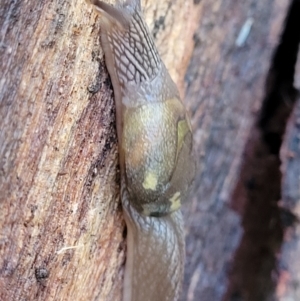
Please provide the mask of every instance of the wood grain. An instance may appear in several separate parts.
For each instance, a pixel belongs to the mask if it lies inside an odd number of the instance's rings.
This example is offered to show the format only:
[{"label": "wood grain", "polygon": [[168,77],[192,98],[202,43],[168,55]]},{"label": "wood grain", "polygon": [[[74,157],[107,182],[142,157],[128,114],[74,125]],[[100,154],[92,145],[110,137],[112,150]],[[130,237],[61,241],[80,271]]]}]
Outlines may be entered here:
[{"label": "wood grain", "polygon": [[[284,234],[282,246],[278,258],[278,264],[276,292],[276,300],[280,301],[287,300],[298,300],[300,296],[299,284],[300,280],[299,269],[299,260],[300,248],[299,243],[300,239],[299,234],[299,225],[300,213],[299,209],[300,193],[300,146],[299,139],[300,117],[300,100],[298,95],[297,102],[289,119],[286,129],[282,147],[280,151],[282,179],[282,196],[280,204],[282,215]],[[295,79],[294,83],[296,88],[300,89],[300,53],[299,51],[295,74]]]},{"label": "wood grain", "polygon": [[[119,197],[119,179],[117,145],[115,125],[115,108],[111,83],[108,76],[99,39],[99,17],[85,1],[5,1],[1,1],[0,16],[1,39],[0,44],[0,142],[0,299],[4,301],[21,300],[120,300],[125,256],[125,227]],[[157,41],[165,45],[176,43],[176,63],[172,60],[172,75],[177,82],[183,82],[184,71],[187,67],[188,55],[193,49],[192,32],[185,33],[185,24],[175,18],[177,13],[191,24],[197,21],[192,1],[165,1],[166,5],[161,6],[159,1],[147,1],[147,19],[152,18]],[[171,61],[172,51],[162,50],[164,59]],[[160,17],[168,15],[163,26],[158,25]],[[161,34],[166,31],[175,33],[171,36]]]},{"label": "wood grain", "polygon": [[[107,72],[99,39],[99,16],[83,1],[3,1],[0,10],[0,202],[0,299],[5,301],[18,300],[121,300],[124,262],[126,254],[125,229],[119,197],[119,180],[115,111],[112,88]],[[142,4],[146,19],[161,54],[191,113],[195,137],[195,151],[198,161],[198,171],[189,202],[184,208],[187,238],[187,257],[182,301],[263,300],[273,292],[272,273],[279,241],[277,203],[280,192],[279,156],[271,152],[264,138],[263,129],[257,125],[269,87],[267,80],[274,53],[279,43],[289,2],[280,0],[271,1],[189,0],[143,0]],[[236,45],[237,38],[245,24],[253,24],[241,45]],[[295,124],[291,120],[286,142],[295,134]]]},{"label": "wood grain", "polygon": [[[267,227],[268,223],[277,213],[270,209],[270,204],[278,199],[278,190],[272,190],[275,184],[279,188],[279,160],[269,152],[268,146],[264,144],[261,129],[256,127],[267,91],[266,81],[275,51],[279,42],[289,2],[279,1],[245,1],[241,2],[225,1],[203,1],[199,3],[201,7],[200,24],[194,36],[196,45],[186,77],[186,102],[191,111],[195,135],[196,152],[199,162],[197,175],[190,205],[184,210],[185,214],[187,237],[187,259],[182,300],[263,300],[270,291],[272,279],[270,275],[274,262],[274,241],[278,241],[276,223],[271,232]],[[250,21],[254,22],[249,33],[242,46],[237,46],[236,40],[244,24]],[[260,204],[265,204],[262,212]],[[266,247],[267,253],[261,252]],[[267,266],[262,264],[266,260]]]}]

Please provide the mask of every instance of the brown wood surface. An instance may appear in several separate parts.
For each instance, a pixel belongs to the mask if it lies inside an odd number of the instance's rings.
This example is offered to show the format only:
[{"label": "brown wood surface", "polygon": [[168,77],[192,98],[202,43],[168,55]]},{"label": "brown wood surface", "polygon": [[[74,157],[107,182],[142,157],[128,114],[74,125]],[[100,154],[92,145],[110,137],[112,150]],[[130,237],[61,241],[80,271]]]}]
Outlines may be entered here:
[{"label": "brown wood surface", "polygon": [[51,1],[25,2],[6,1],[2,4],[1,27],[4,38],[1,47],[1,167],[1,203],[0,300],[94,300],[106,300],[113,294],[120,295],[122,268],[125,250],[122,235],[124,224],[119,203],[116,140],[112,91],[104,66],[97,35],[98,28],[92,26],[95,16],[83,1]]},{"label": "brown wood surface", "polygon": [[[120,205],[117,142],[115,127],[115,110],[112,88],[106,69],[99,39],[99,17],[85,1],[14,1],[2,0],[0,10],[0,207],[0,300],[6,301],[17,300],[120,300],[125,256],[125,226]],[[164,59],[172,65],[171,73],[178,84],[183,86],[183,78],[193,46],[192,38],[199,10],[191,1],[165,1],[163,6],[159,0],[142,3],[146,6],[146,18],[152,20],[152,28],[159,45],[171,45],[176,44],[176,48],[159,46]]]},{"label": "brown wood surface", "polygon": [[[0,9],[0,266],[0,300],[89,300],[114,301],[121,300],[122,279],[126,252],[125,229],[119,197],[119,179],[115,113],[112,88],[106,69],[99,39],[99,17],[85,1],[13,1],[3,0]],[[278,151],[273,152],[265,134],[273,130],[282,133],[289,109],[283,109],[283,114],[273,113],[264,107],[274,73],[269,71],[281,35],[290,0],[265,1],[197,0],[143,0],[146,20],[154,36],[160,52],[190,111],[195,135],[195,154],[198,160],[198,171],[189,202],[183,208],[186,223],[187,243],[187,257],[182,301],[267,300],[275,291],[274,274],[281,237],[279,214],[277,203],[280,197],[280,163]],[[243,24],[253,22],[250,32],[241,46],[235,44]],[[284,147],[289,150],[288,141],[296,135],[297,123],[290,121]],[[264,112],[277,118],[268,118],[267,126],[257,123]],[[298,182],[292,182],[292,188],[297,190]]]},{"label": "brown wood surface", "polygon": [[300,239],[299,233],[300,225],[299,227],[300,213],[299,205],[300,199],[300,146],[299,139],[300,117],[300,102],[299,100],[290,119],[288,124],[287,131],[281,153],[282,165],[281,169],[283,174],[282,185],[282,196],[281,205],[283,212],[283,217],[285,229],[284,234],[284,241],[278,257],[279,262],[278,269],[278,281],[276,291],[277,300],[281,301],[286,300],[300,300],[300,291],[299,287],[300,279],[300,268],[299,264],[300,260],[300,247],[299,243]]},{"label": "brown wood surface", "polygon": [[[276,296],[278,301],[291,300],[300,300],[300,264],[300,237],[299,233],[300,227],[299,223],[300,219],[300,211],[299,207],[300,201],[300,128],[300,100],[298,96],[298,99],[288,123],[285,134],[284,140],[281,151],[282,190],[282,196],[280,204],[282,211],[282,215],[284,230],[284,234],[282,246],[278,256],[278,282],[276,288]],[[300,89],[300,51],[298,54],[298,62],[296,68],[295,79],[294,83],[296,88]]]},{"label": "brown wood surface", "polygon": [[[274,292],[273,272],[276,264],[275,257],[281,238],[279,214],[276,204],[280,196],[280,188],[279,155],[273,153],[264,136],[265,129],[258,122],[264,113],[272,117],[273,113],[264,108],[263,104],[269,92],[269,88],[272,77],[269,73],[274,53],[278,47],[290,1],[208,1],[200,0],[201,9],[200,24],[194,36],[196,45],[186,77],[186,102],[192,113],[195,135],[196,153],[199,160],[198,172],[191,198],[191,204],[184,208],[187,234],[187,257],[182,301],[241,300],[267,300]],[[249,36],[241,47],[236,46],[236,39],[242,27],[252,17],[253,23]]]}]

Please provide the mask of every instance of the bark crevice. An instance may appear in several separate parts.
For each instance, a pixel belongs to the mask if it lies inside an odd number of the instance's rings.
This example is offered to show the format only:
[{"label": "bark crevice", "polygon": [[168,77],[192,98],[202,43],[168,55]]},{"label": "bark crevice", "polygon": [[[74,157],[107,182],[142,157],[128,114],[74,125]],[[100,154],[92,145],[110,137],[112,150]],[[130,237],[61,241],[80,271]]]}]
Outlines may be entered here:
[{"label": "bark crevice", "polygon": [[300,11],[300,0],[293,0],[287,14],[279,45],[274,53],[265,86],[265,95],[260,113],[245,148],[244,159],[241,169],[241,173],[233,195],[233,207],[242,214],[243,218],[242,222],[244,233],[234,258],[229,278],[229,287],[224,299],[233,301],[244,300],[273,300],[278,278],[277,255],[283,242],[283,229],[296,221],[295,215],[285,209],[280,209],[282,175],[281,170],[280,151],[288,120],[291,115],[299,93],[294,86],[294,78],[300,39],[300,21],[299,17]]}]

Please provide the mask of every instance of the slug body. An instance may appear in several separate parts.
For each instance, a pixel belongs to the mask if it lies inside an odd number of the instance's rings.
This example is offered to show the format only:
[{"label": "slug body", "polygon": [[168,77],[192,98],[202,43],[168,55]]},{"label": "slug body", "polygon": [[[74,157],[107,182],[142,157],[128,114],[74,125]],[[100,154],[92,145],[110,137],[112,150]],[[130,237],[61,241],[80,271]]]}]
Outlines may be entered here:
[{"label": "slug body", "polygon": [[182,216],[179,209],[187,194],[195,173],[195,166],[192,154],[192,135],[190,123],[185,108],[180,100],[178,91],[159,55],[152,38],[140,12],[141,8],[138,0],[127,1],[114,7],[97,0],[90,0],[100,14],[101,30],[101,43],[104,50],[106,64],[112,81],[116,105],[122,192],[122,202],[127,228],[127,256],[125,272],[123,301],[176,301],[179,297],[183,275],[184,255],[184,236]]}]

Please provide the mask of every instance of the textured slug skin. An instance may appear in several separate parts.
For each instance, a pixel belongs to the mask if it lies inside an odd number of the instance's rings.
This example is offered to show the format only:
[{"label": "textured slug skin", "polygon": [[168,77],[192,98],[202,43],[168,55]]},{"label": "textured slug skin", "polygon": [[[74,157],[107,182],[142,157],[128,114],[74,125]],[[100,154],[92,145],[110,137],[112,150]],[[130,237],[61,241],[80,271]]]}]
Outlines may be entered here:
[{"label": "textured slug skin", "polygon": [[141,215],[131,206],[125,189],[123,192],[123,205],[127,227],[127,254],[124,283],[123,296],[123,301],[175,301],[179,299],[181,290],[183,273],[185,252],[184,231],[181,211],[178,210],[168,215],[159,218]]},{"label": "textured slug skin", "polygon": [[152,38],[140,12],[140,2],[136,0],[127,1],[114,7],[97,0],[89,0],[100,14],[101,32],[101,43],[104,50],[106,65],[112,81],[116,106],[120,163],[122,183],[122,201],[127,228],[127,256],[125,272],[123,301],[176,301],[179,297],[183,275],[184,255],[184,238],[182,217],[179,209],[187,194],[195,173],[195,167],[192,151],[192,136],[190,122],[185,109],[179,97],[178,91],[159,55]]}]

